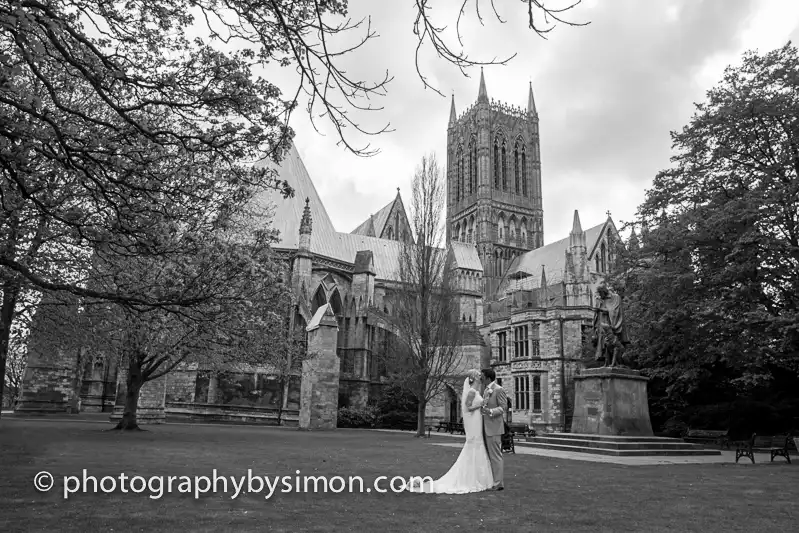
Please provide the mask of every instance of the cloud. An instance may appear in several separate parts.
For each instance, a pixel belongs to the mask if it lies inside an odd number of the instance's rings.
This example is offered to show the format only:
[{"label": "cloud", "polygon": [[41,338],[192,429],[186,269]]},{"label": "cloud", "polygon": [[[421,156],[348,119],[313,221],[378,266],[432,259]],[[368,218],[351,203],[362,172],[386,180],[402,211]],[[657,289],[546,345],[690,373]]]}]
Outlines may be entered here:
[{"label": "cloud", "polygon": [[[603,222],[608,209],[615,220],[631,220],[656,172],[669,166],[671,151],[670,131],[680,129],[691,117],[694,102],[702,100],[706,91],[717,82],[725,65],[738,61],[743,49],[764,46],[764,50],[783,45],[790,35],[799,41],[798,9],[777,1],[679,0],[619,0],[612,2],[583,2],[569,14],[568,20],[591,21],[587,27],[558,26],[545,41],[528,29],[524,4],[496,3],[506,24],[493,21],[488,1],[481,1],[485,27],[478,22],[471,7],[461,29],[469,56],[482,60],[518,53],[507,66],[485,67],[488,97],[525,107],[529,81],[533,83],[540,120],[545,243],[568,236],[574,209],[579,209],[584,228]],[[339,231],[349,231],[392,199],[400,186],[407,205],[412,174],[422,155],[434,150],[443,164],[446,160],[446,133],[452,92],[459,113],[476,101],[480,69],[470,70],[470,79],[426,50],[419,62],[424,74],[445,96],[424,88],[414,64],[415,37],[412,32],[415,15],[411,2],[350,1],[350,15],[355,19],[368,15],[380,36],[346,61],[347,72],[357,79],[379,79],[387,68],[394,77],[387,96],[373,101],[384,110],[354,114],[364,126],[376,129],[388,122],[395,131],[375,137],[353,135],[357,147],[371,141],[382,152],[373,158],[358,158],[336,145],[337,138],[329,127],[323,127],[325,137],[313,132],[306,115],[298,110],[293,118],[298,148],[334,223]],[[450,12],[434,13],[441,24],[455,24]],[[436,9],[453,3],[436,0]]]}]

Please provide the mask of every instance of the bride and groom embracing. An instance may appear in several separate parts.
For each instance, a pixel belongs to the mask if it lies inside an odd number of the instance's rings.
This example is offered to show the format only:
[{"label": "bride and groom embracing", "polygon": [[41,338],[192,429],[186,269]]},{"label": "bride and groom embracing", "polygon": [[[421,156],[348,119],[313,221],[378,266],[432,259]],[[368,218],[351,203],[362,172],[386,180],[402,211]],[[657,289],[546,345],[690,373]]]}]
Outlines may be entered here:
[{"label": "bride and groom embracing", "polygon": [[467,372],[461,397],[461,403],[466,440],[458,459],[446,474],[437,480],[410,489],[414,492],[458,494],[494,490],[503,490],[503,458],[501,448],[501,437],[504,432],[504,416],[507,403],[506,392],[495,381],[495,372],[491,369],[478,370],[472,369]]}]

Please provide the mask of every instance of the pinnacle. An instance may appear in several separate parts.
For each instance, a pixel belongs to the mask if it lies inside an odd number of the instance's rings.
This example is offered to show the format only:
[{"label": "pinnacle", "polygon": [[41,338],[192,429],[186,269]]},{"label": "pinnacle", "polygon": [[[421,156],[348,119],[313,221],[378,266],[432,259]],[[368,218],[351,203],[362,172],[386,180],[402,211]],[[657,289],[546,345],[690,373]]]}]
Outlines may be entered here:
[{"label": "pinnacle", "polygon": [[533,115],[537,115],[536,105],[535,104],[532,86],[532,82],[530,82],[528,98],[528,106],[527,110],[528,114]]},{"label": "pinnacle", "polygon": [[477,101],[480,102],[488,102],[488,99],[483,69],[481,66],[481,73],[480,82]]},{"label": "pinnacle", "polygon": [[571,233],[574,234],[581,234],[583,230],[582,230],[578,211],[579,210],[575,210],[574,213],[573,223],[573,227]]}]

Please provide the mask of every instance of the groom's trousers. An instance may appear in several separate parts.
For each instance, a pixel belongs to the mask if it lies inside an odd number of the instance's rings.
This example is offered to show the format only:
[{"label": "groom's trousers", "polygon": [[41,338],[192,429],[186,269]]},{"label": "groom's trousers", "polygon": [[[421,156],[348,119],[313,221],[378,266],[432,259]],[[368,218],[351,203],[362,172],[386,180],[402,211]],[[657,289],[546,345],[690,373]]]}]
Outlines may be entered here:
[{"label": "groom's trousers", "polygon": [[504,472],[503,457],[501,447],[502,435],[498,435],[494,436],[485,436],[486,446],[491,466],[495,486],[496,485],[503,485],[503,478]]}]

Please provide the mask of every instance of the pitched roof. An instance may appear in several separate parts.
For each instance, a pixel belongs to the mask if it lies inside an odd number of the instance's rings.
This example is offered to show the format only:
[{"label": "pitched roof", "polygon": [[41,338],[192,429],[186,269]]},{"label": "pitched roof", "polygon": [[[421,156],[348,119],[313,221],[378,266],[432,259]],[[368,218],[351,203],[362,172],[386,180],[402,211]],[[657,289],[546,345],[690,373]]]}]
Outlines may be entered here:
[{"label": "pitched roof", "polygon": [[[539,287],[543,271],[549,285],[560,283],[564,280],[565,254],[569,247],[569,237],[562,239],[528,252],[517,257],[512,263],[499,287],[498,296],[504,293],[507,289],[512,288],[518,290],[531,290]],[[590,254],[602,234],[607,221],[585,230],[587,252],[590,259]]]},{"label": "pitched roof", "polygon": [[[351,232],[351,234],[380,237],[384,234],[386,227],[389,221],[389,217],[395,206],[404,213],[405,209],[398,188],[397,194],[391,202],[372,215]],[[400,227],[395,229],[399,231]],[[404,215],[406,219],[408,215]]]},{"label": "pitched roof", "polygon": [[274,246],[278,248],[297,249],[299,241],[299,229],[306,198],[308,198],[312,219],[312,240],[324,239],[326,235],[335,234],[335,229],[330,219],[295,146],[293,144],[286,156],[279,166],[275,167],[274,163],[268,160],[263,160],[255,164],[258,168],[277,168],[279,179],[287,181],[295,191],[295,197],[284,199],[278,191],[270,190],[262,192],[254,201],[260,206],[269,209],[273,214],[272,226],[279,231],[279,243]]},{"label": "pitched roof", "polygon": [[372,214],[369,218],[359,225],[356,229],[351,232],[351,234],[355,234],[367,236],[376,236],[374,220],[374,215]]},{"label": "pitched roof", "polygon": [[[283,199],[279,192],[270,190],[260,194],[254,201],[261,207],[268,207],[273,214],[273,227],[279,231],[279,240],[275,248],[293,250],[299,247],[299,229],[306,198],[311,211],[312,223],[310,250],[313,254],[351,264],[355,263],[358,252],[368,250],[372,252],[372,259],[376,278],[383,280],[397,280],[397,269],[403,244],[398,241],[378,238],[385,226],[389,215],[396,202],[400,202],[399,207],[404,208],[399,194],[374,216],[375,231],[373,235],[337,232],[330,219],[296,148],[292,146],[285,158],[277,168],[280,180],[286,180],[295,191],[295,197]],[[455,247],[458,264],[463,268],[483,270],[474,246],[458,243]],[[256,165],[261,167],[275,165],[271,161],[263,160]],[[372,222],[372,217],[366,222]]]},{"label": "pitched roof", "polygon": [[473,270],[483,272],[483,267],[474,244],[470,244],[457,241],[452,241],[450,245],[452,251],[455,264],[458,268]]}]

